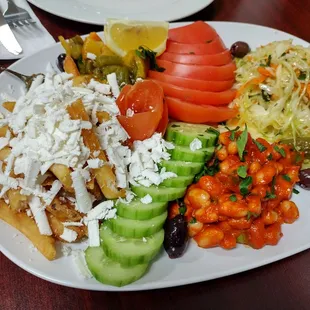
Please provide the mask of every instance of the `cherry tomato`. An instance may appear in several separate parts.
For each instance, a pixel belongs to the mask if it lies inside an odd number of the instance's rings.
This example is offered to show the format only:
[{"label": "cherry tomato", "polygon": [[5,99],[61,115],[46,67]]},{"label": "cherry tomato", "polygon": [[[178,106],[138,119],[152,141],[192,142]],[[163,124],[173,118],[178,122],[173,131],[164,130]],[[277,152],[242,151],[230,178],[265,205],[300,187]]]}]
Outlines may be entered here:
[{"label": "cherry tomato", "polygon": [[184,43],[189,43],[193,44],[200,43],[205,43],[210,40],[213,40],[217,35],[216,31],[209,25],[206,23],[202,21],[197,21],[195,22],[185,26],[170,29],[168,35],[169,39],[173,41]]},{"label": "cherry tomato", "polygon": [[206,55],[183,54],[177,54],[168,52],[164,52],[158,59],[163,60],[172,61],[170,62],[178,63],[196,65],[203,65],[220,66],[225,65],[231,62],[232,58],[231,54],[229,50],[224,51],[216,54]]},{"label": "cherry tomato", "polygon": [[[164,96],[162,88],[156,83],[148,80],[138,82],[130,88],[123,89],[120,95],[120,99],[117,101],[122,115],[118,115],[118,120],[127,132],[132,140],[143,140],[151,137],[156,130],[163,116],[163,100]],[[129,107],[135,113],[130,117],[125,115]]]},{"label": "cherry tomato", "polygon": [[187,88],[178,87],[168,83],[157,81],[158,84],[163,88],[165,95],[171,97],[175,98],[196,104],[203,105],[226,105],[233,101],[235,97],[236,91],[232,89],[221,92],[211,92],[194,90]]},{"label": "cherry tomato", "polygon": [[195,65],[181,64],[175,63],[165,60],[157,60],[158,66],[165,68],[164,74],[183,77],[186,78],[202,80],[218,81],[222,81],[236,78],[235,75],[236,66],[234,62],[231,62],[226,65],[222,66],[217,66]]},{"label": "cherry tomato", "polygon": [[166,97],[166,102],[168,106],[168,109],[170,117],[184,122],[195,123],[203,123],[212,122],[216,123],[230,119],[236,116],[237,110],[226,107],[207,106],[197,105],[171,97]]},{"label": "cherry tomato", "polygon": [[226,48],[223,42],[219,36],[217,36],[211,41],[207,43],[196,44],[192,44],[180,43],[172,41],[168,39],[167,41],[166,48],[166,52],[180,54],[204,55],[207,54],[216,54],[224,51]]}]

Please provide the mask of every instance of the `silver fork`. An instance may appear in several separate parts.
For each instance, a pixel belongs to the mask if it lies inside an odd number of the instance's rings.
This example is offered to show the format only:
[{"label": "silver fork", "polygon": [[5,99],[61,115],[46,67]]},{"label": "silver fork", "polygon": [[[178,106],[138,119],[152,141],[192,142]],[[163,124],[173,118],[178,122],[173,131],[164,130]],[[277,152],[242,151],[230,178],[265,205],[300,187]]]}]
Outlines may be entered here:
[{"label": "silver fork", "polygon": [[32,18],[28,12],[28,11],[18,6],[11,0],[7,0],[8,6],[7,10],[3,13],[3,15],[7,23],[12,26],[15,27],[23,26],[32,24],[36,23]]}]

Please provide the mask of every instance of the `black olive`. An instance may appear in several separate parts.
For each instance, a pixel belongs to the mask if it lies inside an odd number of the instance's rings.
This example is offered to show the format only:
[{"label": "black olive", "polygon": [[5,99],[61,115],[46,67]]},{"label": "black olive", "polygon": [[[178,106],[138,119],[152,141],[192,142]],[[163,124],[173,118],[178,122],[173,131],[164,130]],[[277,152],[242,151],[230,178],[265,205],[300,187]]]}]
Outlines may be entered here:
[{"label": "black olive", "polygon": [[172,219],[167,219],[164,229],[165,229],[164,247],[167,253],[171,259],[178,258],[183,254],[186,247],[188,238],[187,229],[187,223],[183,215],[179,214]]},{"label": "black olive", "polygon": [[64,69],[63,64],[66,56],[67,55],[63,53],[59,55],[57,59],[57,66],[61,72],[64,72]]},{"label": "black olive", "polygon": [[310,168],[302,170],[300,170],[299,175],[299,177],[300,181],[298,183],[301,187],[307,190],[310,190]]},{"label": "black olive", "polygon": [[242,58],[250,52],[250,48],[248,44],[246,42],[238,41],[232,45],[230,50],[232,55],[235,57],[240,58]]}]

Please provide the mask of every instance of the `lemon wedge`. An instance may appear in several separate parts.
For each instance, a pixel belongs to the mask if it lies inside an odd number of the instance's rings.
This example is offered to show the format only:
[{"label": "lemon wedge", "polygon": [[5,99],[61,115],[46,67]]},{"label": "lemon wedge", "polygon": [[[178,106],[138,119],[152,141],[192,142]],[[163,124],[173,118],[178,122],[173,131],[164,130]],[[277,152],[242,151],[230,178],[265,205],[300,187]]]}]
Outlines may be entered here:
[{"label": "lemon wedge", "polygon": [[169,25],[167,22],[160,22],[162,21],[155,22],[113,19],[108,19],[104,29],[106,45],[115,53],[123,58],[129,51],[137,49],[142,45],[156,52],[158,56],[165,51]]}]

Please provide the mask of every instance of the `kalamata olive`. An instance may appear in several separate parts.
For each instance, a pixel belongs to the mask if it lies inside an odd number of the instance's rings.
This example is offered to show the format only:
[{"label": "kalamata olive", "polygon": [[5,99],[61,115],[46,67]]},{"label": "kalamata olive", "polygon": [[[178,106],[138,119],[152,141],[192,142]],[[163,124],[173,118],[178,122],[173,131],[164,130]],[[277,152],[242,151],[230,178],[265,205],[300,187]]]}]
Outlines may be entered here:
[{"label": "kalamata olive", "polygon": [[57,66],[61,72],[64,72],[64,69],[63,64],[66,56],[67,55],[63,53],[59,55],[57,59]]},{"label": "kalamata olive", "polygon": [[298,183],[301,187],[307,190],[310,190],[310,168],[302,170],[300,170],[299,175],[299,177],[300,181]]},{"label": "kalamata olive", "polygon": [[230,50],[232,55],[235,57],[240,58],[242,58],[250,52],[250,48],[248,44],[246,42],[238,41],[232,45]]},{"label": "kalamata olive", "polygon": [[167,219],[164,229],[165,229],[164,247],[167,253],[171,259],[178,258],[183,254],[186,247],[188,238],[187,227],[187,223],[183,215],[179,214],[171,219]]}]

